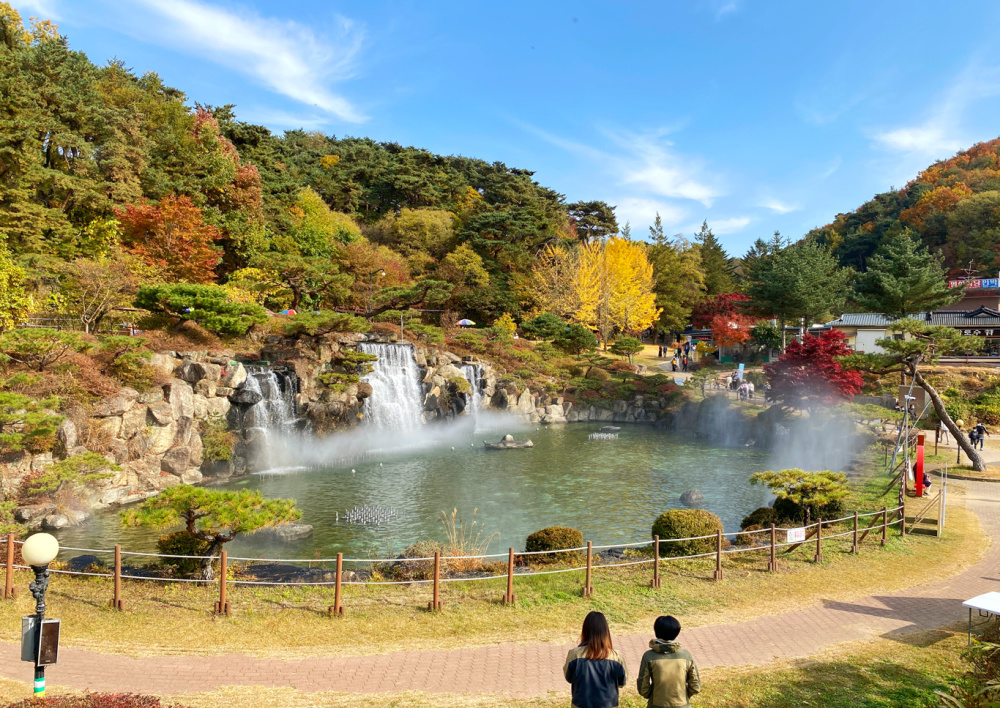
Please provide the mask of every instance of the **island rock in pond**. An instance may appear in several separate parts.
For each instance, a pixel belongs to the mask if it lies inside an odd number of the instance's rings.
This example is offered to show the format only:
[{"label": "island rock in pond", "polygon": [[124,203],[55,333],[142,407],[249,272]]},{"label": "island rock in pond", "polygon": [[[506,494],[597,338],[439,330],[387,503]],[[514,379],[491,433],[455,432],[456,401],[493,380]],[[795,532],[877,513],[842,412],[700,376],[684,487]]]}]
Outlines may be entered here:
[{"label": "island rock in pond", "polygon": [[514,440],[513,436],[507,433],[500,442],[491,443],[489,442],[484,442],[485,449],[494,449],[498,450],[513,449],[524,449],[533,447],[533,443],[531,440],[519,441]]}]

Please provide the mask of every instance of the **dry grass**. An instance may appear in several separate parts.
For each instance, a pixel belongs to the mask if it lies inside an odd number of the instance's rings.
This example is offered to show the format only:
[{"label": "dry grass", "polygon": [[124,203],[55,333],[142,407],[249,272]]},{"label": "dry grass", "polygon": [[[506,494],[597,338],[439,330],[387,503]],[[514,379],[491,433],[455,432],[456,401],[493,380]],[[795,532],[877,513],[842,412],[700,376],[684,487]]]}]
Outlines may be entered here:
[{"label": "dry grass", "polygon": [[950,465],[948,469],[949,474],[956,474],[966,478],[982,480],[1000,480],[1000,466],[987,465],[986,471],[974,471],[970,465]]},{"label": "dry grass", "polygon": [[[686,627],[724,623],[811,605],[823,600],[852,600],[874,592],[889,592],[954,574],[978,559],[989,546],[974,515],[954,504],[944,539],[913,535],[904,543],[891,536],[889,545],[881,551],[872,535],[858,557],[849,554],[849,536],[824,544],[824,563],[814,565],[810,545],[780,559],[781,573],[765,573],[767,551],[724,557],[725,581],[711,582],[712,560],[663,563],[661,591],[648,588],[649,565],[594,571],[595,597],[580,598],[583,572],[515,579],[518,605],[503,607],[504,580],[446,583],[441,590],[445,611],[431,615],[426,609],[431,587],[427,584],[380,587],[350,586],[344,589],[345,619],[328,619],[326,609],[333,602],[332,590],[300,587],[272,588],[229,587],[234,616],[219,620],[209,613],[217,596],[214,588],[126,581],[124,592],[127,610],[121,614],[108,609],[112,585],[105,579],[54,577],[48,597],[50,615],[63,618],[63,644],[134,655],[242,653],[275,657],[363,655],[410,649],[480,646],[509,641],[563,641],[591,608],[605,612],[617,633],[645,631],[668,598],[672,612],[684,616]],[[16,602],[0,603],[0,641],[18,641],[18,617],[31,611],[27,572],[19,572],[16,581],[21,593]]]}]

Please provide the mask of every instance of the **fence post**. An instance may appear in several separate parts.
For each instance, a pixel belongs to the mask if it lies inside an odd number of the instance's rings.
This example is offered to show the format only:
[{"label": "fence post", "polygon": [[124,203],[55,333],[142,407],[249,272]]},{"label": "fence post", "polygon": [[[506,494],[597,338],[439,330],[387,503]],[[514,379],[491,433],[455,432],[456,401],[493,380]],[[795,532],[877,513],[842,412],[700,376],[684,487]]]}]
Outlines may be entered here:
[{"label": "fence post", "polygon": [[659,573],[659,535],[654,535],[654,569],[653,578],[651,582],[651,588],[661,588],[661,583]]},{"label": "fence post", "polygon": [[227,551],[221,550],[220,573],[220,600],[216,603],[215,614],[224,614],[228,616],[230,613],[230,604],[227,599],[227,575],[228,571],[227,566]]},{"label": "fence post", "polygon": [[715,581],[721,581],[723,577],[722,564],[722,543],[723,545],[722,529],[717,529],[717,537],[716,568],[713,576]]},{"label": "fence post", "polygon": [[434,556],[433,587],[433,597],[431,603],[429,603],[429,611],[435,611],[442,609],[442,604],[439,598],[440,568],[440,551],[435,551]]},{"label": "fence post", "polygon": [[592,542],[588,540],[587,544],[586,567],[586,572],[585,585],[583,589],[583,597],[593,597],[593,588],[591,583],[592,575]]},{"label": "fence post", "polygon": [[900,504],[899,516],[900,522],[900,538],[905,540],[906,533],[905,524],[906,521],[905,516],[905,501]]},{"label": "fence post", "polygon": [[852,553],[856,555],[859,551],[858,534],[858,513],[856,510],[854,513],[853,540],[852,549]]},{"label": "fence post", "polygon": [[120,544],[116,544],[114,548],[114,596],[110,606],[115,610],[120,611],[124,611],[124,604],[121,595],[121,548]]},{"label": "fence post", "polygon": [[814,562],[818,563],[822,561],[822,551],[821,547],[822,531],[822,519],[818,519],[817,523],[816,544],[816,550],[814,560]]},{"label": "fence post", "polygon": [[772,521],[770,536],[770,559],[768,569],[771,572],[777,572],[776,557],[776,528],[774,523]]},{"label": "fence post", "polygon": [[513,585],[514,565],[515,557],[514,550],[511,546],[509,549],[507,575],[507,591],[503,599],[503,605],[511,605],[515,603],[515,595],[513,591]]},{"label": "fence post", "polygon": [[887,511],[886,507],[882,507],[881,511],[882,517],[882,533],[881,537],[880,546],[884,547],[886,543],[887,537]]},{"label": "fence post", "polygon": [[13,585],[14,547],[14,534],[8,534],[6,541],[5,581],[4,599],[13,599],[15,594]]},{"label": "fence post", "polygon": [[328,608],[328,613],[332,616],[344,616],[344,609],[341,603],[341,592],[342,576],[343,554],[338,552],[336,559],[335,586],[335,598],[334,605]]}]

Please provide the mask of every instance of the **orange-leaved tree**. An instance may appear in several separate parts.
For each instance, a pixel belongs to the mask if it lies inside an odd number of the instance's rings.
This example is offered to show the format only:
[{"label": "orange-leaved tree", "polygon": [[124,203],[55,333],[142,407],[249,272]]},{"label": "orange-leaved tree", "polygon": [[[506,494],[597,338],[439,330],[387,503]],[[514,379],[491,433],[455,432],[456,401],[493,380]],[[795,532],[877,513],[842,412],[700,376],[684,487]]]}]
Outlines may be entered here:
[{"label": "orange-leaved tree", "polygon": [[121,224],[123,244],[128,251],[142,258],[149,264],[163,270],[165,275],[172,280],[205,283],[214,280],[214,268],[221,261],[222,251],[213,243],[220,238],[220,232],[214,226],[204,223],[202,213],[189,197],[169,195],[156,204],[128,205],[124,210],[117,210],[116,214]]}]

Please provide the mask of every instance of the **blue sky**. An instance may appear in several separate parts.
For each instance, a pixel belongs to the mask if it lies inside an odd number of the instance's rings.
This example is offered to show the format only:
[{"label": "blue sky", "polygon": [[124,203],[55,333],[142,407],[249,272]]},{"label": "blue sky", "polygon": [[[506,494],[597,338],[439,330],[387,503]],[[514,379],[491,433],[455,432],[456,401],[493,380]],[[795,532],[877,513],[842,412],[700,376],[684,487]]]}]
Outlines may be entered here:
[{"label": "blue sky", "polygon": [[679,0],[590,2],[315,0],[13,0],[23,15],[54,18],[71,43],[99,64],[116,56],[139,73],[152,69],[195,101],[216,105],[235,103],[239,117],[280,131],[294,127],[401,142],[441,153],[473,156],[536,171],[536,179],[572,200],[602,199],[617,206],[618,220],[642,235],[658,210],[669,233],[691,234],[705,218],[734,256],[776,229],[793,239],[892,186],[900,187],[931,162],[1000,132],[1000,43],[995,42],[1000,3],[972,0],[952,5],[923,1]]}]

